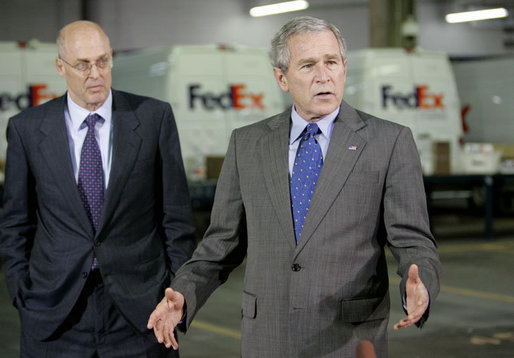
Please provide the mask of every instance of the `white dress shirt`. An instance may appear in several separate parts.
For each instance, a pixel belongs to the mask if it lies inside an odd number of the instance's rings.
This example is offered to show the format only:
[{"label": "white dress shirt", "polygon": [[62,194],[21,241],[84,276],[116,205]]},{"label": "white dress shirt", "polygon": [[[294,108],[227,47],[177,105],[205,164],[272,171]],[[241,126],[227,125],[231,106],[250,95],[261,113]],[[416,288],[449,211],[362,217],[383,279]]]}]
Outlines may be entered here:
[{"label": "white dress shirt", "polygon": [[87,133],[87,126],[84,121],[87,116],[91,113],[96,113],[102,117],[104,121],[97,121],[95,128],[95,136],[100,148],[102,159],[102,163],[104,174],[104,185],[107,189],[111,167],[112,149],[112,94],[110,90],[107,100],[95,112],[91,112],[73,102],[68,92],[67,97],[67,105],[65,111],[65,119],[69,142],[69,146],[76,183],[78,183],[79,170],[80,166],[81,149]]}]

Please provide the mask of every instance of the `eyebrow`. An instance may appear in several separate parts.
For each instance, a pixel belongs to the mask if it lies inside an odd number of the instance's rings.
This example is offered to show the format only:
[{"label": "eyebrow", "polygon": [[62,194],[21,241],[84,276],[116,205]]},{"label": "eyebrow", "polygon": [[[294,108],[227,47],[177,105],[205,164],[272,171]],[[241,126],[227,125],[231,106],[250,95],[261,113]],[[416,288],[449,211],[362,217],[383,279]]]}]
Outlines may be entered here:
[{"label": "eyebrow", "polygon": [[[104,58],[109,57],[109,54],[107,53],[105,53],[97,57],[94,61],[95,62]],[[90,62],[89,59],[86,59],[78,58],[77,61],[82,62]]]},{"label": "eyebrow", "polygon": [[309,58],[300,59],[298,62],[299,65],[303,65],[301,64],[316,62],[317,60],[315,58],[311,57]]},{"label": "eyebrow", "polygon": [[341,59],[341,55],[339,54],[331,54],[324,56],[324,59]]},{"label": "eyebrow", "polygon": [[[299,60],[298,63],[300,65],[307,63],[317,62],[318,60],[319,59],[314,57],[310,57],[308,58],[304,58]],[[329,55],[324,55],[322,58],[323,61],[327,60],[336,59],[341,59],[341,56],[338,54],[327,54]]]}]

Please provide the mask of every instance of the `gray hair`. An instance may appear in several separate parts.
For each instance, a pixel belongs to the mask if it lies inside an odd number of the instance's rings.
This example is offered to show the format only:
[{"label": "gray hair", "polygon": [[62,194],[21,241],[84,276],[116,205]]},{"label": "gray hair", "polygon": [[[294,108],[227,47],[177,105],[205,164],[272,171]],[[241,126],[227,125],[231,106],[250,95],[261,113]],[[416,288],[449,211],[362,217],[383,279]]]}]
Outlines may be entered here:
[{"label": "gray hair", "polygon": [[343,61],[346,61],[346,47],[344,39],[339,29],[333,25],[324,20],[307,16],[295,18],[286,23],[274,36],[271,43],[271,55],[272,65],[281,69],[283,73],[287,73],[290,60],[290,53],[288,45],[288,42],[292,35],[313,32],[322,32],[328,30],[334,34],[338,42]]},{"label": "gray hair", "polygon": [[65,39],[66,37],[65,32],[66,32],[65,28],[64,28],[59,31],[56,41],[58,53],[58,57],[61,58],[63,58],[66,52],[66,43]]}]

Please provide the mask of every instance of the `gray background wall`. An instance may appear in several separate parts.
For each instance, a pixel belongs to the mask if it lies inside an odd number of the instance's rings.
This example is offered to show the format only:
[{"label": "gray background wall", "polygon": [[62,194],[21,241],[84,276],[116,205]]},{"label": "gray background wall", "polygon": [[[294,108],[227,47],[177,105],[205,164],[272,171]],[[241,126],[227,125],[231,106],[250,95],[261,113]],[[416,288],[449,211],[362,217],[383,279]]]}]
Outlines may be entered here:
[{"label": "gray background wall", "polygon": [[[368,0],[310,0],[311,8],[305,11],[259,18],[251,18],[248,13],[251,4],[256,4],[256,0],[69,0],[2,0],[0,4],[0,41],[39,39],[43,41],[54,41],[58,29],[68,22],[85,17],[102,25],[111,38],[113,49],[118,50],[182,44],[231,43],[268,47],[272,36],[287,19],[301,15],[310,15],[324,18],[341,28],[347,41],[349,49],[359,49],[369,47],[369,21]],[[425,49],[442,50],[455,57],[513,54],[512,39],[513,19],[490,21],[486,23],[446,24],[443,19],[446,12],[464,4],[502,5],[514,10],[514,1],[480,0],[455,0],[451,1],[431,0],[417,0],[417,16],[420,28],[419,45]],[[511,46],[505,46],[504,42],[510,42]]]}]

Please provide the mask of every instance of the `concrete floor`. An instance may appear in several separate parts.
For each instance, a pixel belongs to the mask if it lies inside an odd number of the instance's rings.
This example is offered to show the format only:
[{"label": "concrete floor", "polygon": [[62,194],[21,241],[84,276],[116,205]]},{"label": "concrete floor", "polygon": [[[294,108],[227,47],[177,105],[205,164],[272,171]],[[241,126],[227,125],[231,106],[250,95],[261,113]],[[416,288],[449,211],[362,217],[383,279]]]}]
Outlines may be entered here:
[{"label": "concrete floor", "polygon": [[[508,227],[493,240],[486,240],[480,237],[481,224],[472,219],[468,224],[473,227],[467,231],[460,230],[460,236],[455,229],[455,225],[465,227],[446,216],[441,224],[434,227],[444,271],[440,296],[432,307],[430,319],[422,330],[411,328],[395,332],[391,326],[403,316],[398,291],[398,279],[395,275],[396,266],[393,258],[389,254],[392,308],[389,333],[390,357],[428,358],[439,357],[514,357],[514,219],[505,219],[502,227]],[[240,304],[244,267],[239,267],[224,285],[217,290],[197,316],[187,335],[180,336],[181,358],[239,357],[240,333]],[[18,317],[7,296],[4,278],[0,274],[0,358],[18,358],[19,332]]]}]

